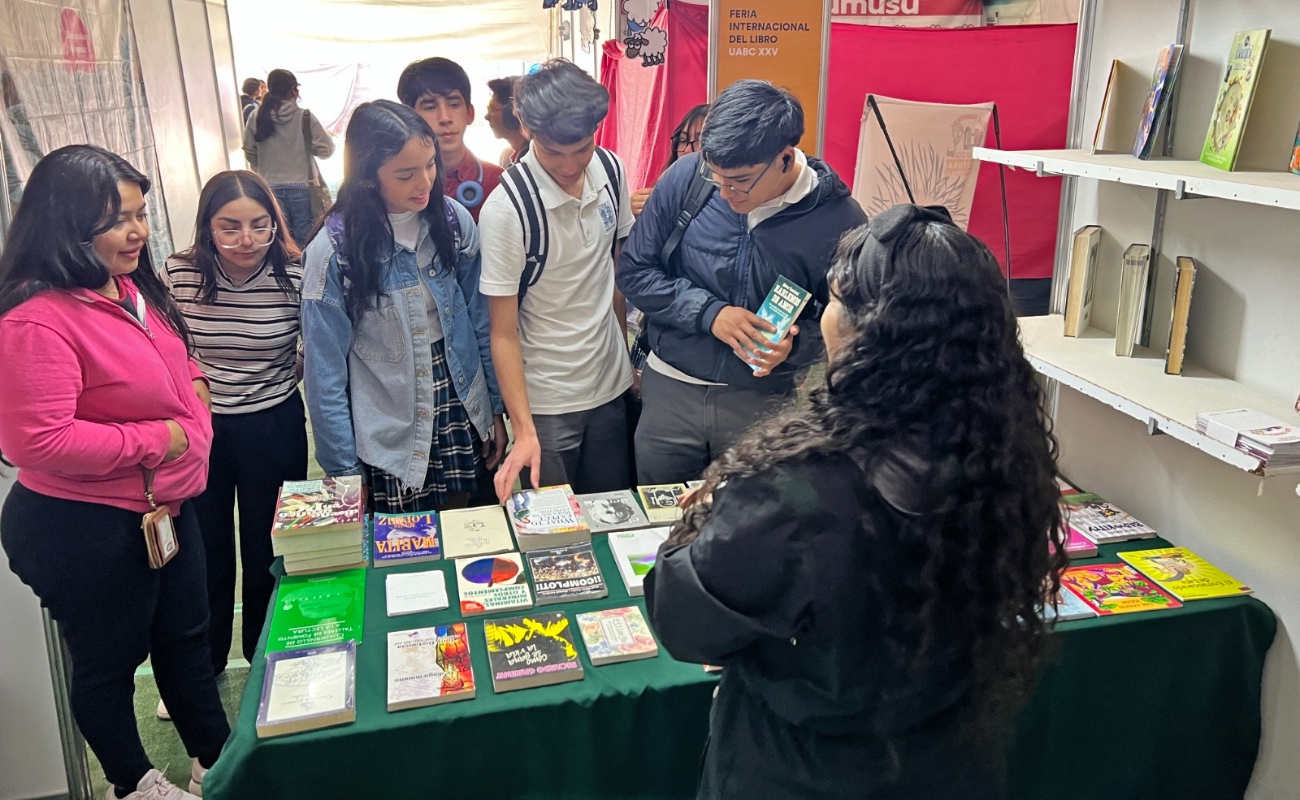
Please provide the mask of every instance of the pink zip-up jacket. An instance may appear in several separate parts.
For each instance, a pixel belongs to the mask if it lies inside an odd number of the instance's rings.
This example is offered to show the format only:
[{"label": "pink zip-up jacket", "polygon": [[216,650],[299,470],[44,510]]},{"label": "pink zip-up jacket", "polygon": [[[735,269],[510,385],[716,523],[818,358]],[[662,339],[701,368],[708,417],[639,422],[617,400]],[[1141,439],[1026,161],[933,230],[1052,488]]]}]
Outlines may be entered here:
[{"label": "pink zip-up jacket", "polygon": [[[97,503],[144,513],[149,510],[141,467],[156,468],[153,493],[158,504],[168,503],[175,514],[181,502],[197,496],[206,486],[212,435],[211,416],[194,389],[193,381],[205,378],[163,316],[150,306],[146,311],[147,330],[122,307],[91,290],[46,290],[0,317],[0,453],[19,468],[17,480],[32,491],[59,498]],[[186,433],[189,448],[178,458],[163,465],[170,439],[165,420],[174,419]],[[139,292],[129,278],[118,277],[118,286],[133,303]]]}]

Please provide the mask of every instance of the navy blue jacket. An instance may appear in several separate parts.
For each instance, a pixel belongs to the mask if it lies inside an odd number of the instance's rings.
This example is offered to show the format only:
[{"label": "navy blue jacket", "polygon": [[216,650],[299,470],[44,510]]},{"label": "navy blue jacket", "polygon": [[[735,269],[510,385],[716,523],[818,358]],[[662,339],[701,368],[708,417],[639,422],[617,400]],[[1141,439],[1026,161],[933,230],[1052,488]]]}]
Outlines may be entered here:
[{"label": "navy blue jacket", "polygon": [[[661,264],[660,253],[673,228],[700,156],[693,154],[676,161],[662,176],[622,249],[616,284],[629,301],[647,314],[649,346],[662,360],[692,377],[772,393],[792,393],[798,372],[824,356],[824,346],[817,321],[829,298],[826,274],[841,235],[868,220],[844,183],[824,161],[809,157],[808,164],[818,175],[818,184],[809,196],[749,230],[747,216],[735,213],[716,191],[688,228],[670,265]],[[799,319],[799,330],[790,357],[769,376],[757,379],[747,365],[709,331],[717,315],[727,304],[756,312],[780,274],[812,293],[813,297]]]}]

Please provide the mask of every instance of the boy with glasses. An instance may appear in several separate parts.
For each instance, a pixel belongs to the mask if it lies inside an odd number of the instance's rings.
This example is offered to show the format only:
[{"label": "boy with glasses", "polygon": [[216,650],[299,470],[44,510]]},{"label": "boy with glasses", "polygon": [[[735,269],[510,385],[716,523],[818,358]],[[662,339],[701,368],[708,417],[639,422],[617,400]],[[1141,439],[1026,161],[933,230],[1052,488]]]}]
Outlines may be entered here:
[{"label": "boy with glasses", "polygon": [[[795,96],[765,81],[745,80],[724,89],[710,109],[701,136],[701,152],[679,159],[659,181],[621,254],[617,284],[628,300],[646,313],[651,352],[641,381],[643,412],[634,439],[639,484],[675,483],[695,479],[755,421],[794,397],[799,372],[825,355],[817,320],[830,297],[825,275],[841,234],[866,222],[866,216],[837,175],[822,160],[806,156],[797,146],[804,132],[803,110]],[[780,275],[813,295],[798,324],[775,345],[764,335],[776,329],[755,313]],[[685,200],[702,178],[715,189],[682,232],[677,230]],[[665,244],[676,243],[665,262]]]}]

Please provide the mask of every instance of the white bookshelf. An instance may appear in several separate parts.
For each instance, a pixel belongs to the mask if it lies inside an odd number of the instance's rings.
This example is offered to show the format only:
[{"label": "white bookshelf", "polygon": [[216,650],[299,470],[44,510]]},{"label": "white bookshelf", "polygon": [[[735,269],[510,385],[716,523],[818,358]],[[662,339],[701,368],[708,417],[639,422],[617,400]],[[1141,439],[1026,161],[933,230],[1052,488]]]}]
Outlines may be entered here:
[{"label": "white bookshelf", "polygon": [[1300,176],[1289,172],[1249,170],[1226,172],[1193,160],[1161,159],[1141,160],[1129,154],[1101,153],[1093,154],[1086,150],[1035,150],[1011,151],[977,147],[974,151],[974,159],[1033,171],[1040,176],[1070,176],[1172,191],[1178,199],[1197,196],[1210,197],[1300,211]]},{"label": "white bookshelf", "polygon": [[1020,318],[1021,339],[1028,359],[1038,372],[1147,425],[1150,432],[1160,431],[1232,466],[1264,477],[1300,471],[1300,467],[1282,470],[1266,468],[1260,460],[1203,435],[1196,430],[1196,413],[1247,407],[1287,421],[1294,415],[1291,402],[1188,364],[1180,376],[1165,375],[1163,354],[1138,348],[1132,357],[1114,356],[1114,336],[1091,328],[1082,337],[1063,337],[1064,321],[1061,315]]}]

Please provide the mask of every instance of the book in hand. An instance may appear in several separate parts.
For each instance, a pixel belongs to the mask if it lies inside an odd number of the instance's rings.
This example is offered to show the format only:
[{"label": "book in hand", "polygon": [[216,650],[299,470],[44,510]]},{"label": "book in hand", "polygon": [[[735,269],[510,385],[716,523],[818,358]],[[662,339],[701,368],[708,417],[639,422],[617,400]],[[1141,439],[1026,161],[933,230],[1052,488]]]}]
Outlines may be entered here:
[{"label": "book in hand", "polygon": [[286,575],[280,578],[272,611],[266,649],[267,653],[327,645],[345,641],[362,642],[366,570],[360,568],[327,574],[300,576]]},{"label": "book in hand", "polygon": [[655,657],[658,653],[658,647],[640,608],[632,606],[577,614],[576,620],[592,665],[596,666]]},{"label": "book in hand", "polygon": [[1063,495],[1061,499],[1065,512],[1065,520],[1070,528],[1097,544],[1104,544],[1155,537],[1156,531],[1113,504],[1092,493]]},{"label": "book in hand", "polygon": [[1164,590],[1183,601],[1245,595],[1254,592],[1251,588],[1239,582],[1201,557],[1182,547],[1170,547],[1150,550],[1124,552],[1119,554],[1120,558],[1155,582]]},{"label": "book in hand", "polygon": [[1267,468],[1275,470],[1300,468],[1300,428],[1285,423],[1264,413],[1248,409],[1232,409],[1227,411],[1197,413],[1196,427],[1198,431],[1213,439],[1263,461]]},{"label": "book in hand", "polygon": [[583,679],[583,668],[577,652],[573,634],[564,611],[554,611],[487,620],[483,623],[494,692],[498,693]]},{"label": "book in hand", "polygon": [[373,554],[374,566],[379,567],[441,560],[442,552],[439,536],[437,514],[432,511],[424,512],[396,514],[374,513]]},{"label": "book in hand", "polygon": [[446,588],[445,573],[438,569],[423,571],[386,574],[385,585],[387,616],[392,617],[440,610],[449,608],[449,599]]},{"label": "book in hand", "polygon": [[523,564],[519,553],[511,552],[493,555],[459,559],[455,561],[461,615],[468,616],[511,611],[533,607],[533,599],[524,572]]},{"label": "book in hand", "polygon": [[515,531],[515,536],[520,551],[525,552],[538,549],[590,541],[590,530],[576,498],[568,485],[563,485],[515,492],[508,501],[510,519]]},{"label": "book in hand", "polygon": [[643,580],[656,563],[658,549],[667,539],[670,530],[667,526],[634,531],[618,532],[609,535],[608,544],[629,596],[644,596]]},{"label": "book in hand", "polygon": [[638,486],[638,492],[647,517],[651,524],[661,525],[681,518],[682,510],[678,504],[680,499],[686,492],[686,486],[682,484],[662,484],[654,485]]},{"label": "book in hand", "polygon": [[[777,280],[756,313],[758,317],[770,323],[777,329],[773,332],[763,332],[763,336],[773,343],[780,342],[789,331],[808,302],[812,294],[784,276],[778,276]],[[750,363],[751,370],[759,372],[759,366]],[[768,352],[768,348],[762,347],[762,352]]]},{"label": "book in hand", "polygon": [[339,643],[286,652],[271,652],[266,655],[266,666],[256,722],[257,738],[267,738],[355,722],[356,642],[348,641]]},{"label": "book in hand", "polygon": [[1266,48],[1271,31],[1267,29],[1238,32],[1234,37],[1230,50],[1200,158],[1201,162],[1223,170],[1234,170],[1238,159],[1241,141],[1245,130]]},{"label": "book in hand", "polygon": [[1194,259],[1180,256],[1176,260],[1176,271],[1174,291],[1171,313],[1171,322],[1164,370],[1166,374],[1180,375],[1183,369],[1190,309],[1196,272],[1196,263]]},{"label": "book in hand", "polygon": [[1127,564],[1105,564],[1071,567],[1066,570],[1061,579],[1063,589],[1072,591],[1101,616],[1176,608],[1183,604],[1162,590],[1153,582]]},{"label": "book in hand", "polygon": [[1140,336],[1143,325],[1150,260],[1150,246],[1145,244],[1133,244],[1124,252],[1121,272],[1119,296],[1115,329],[1115,355],[1127,357],[1131,356]]},{"label": "book in hand", "polygon": [[389,712],[472,699],[477,695],[470,655],[468,632],[464,622],[449,625],[388,632],[387,708]]},{"label": "book in hand", "polygon": [[362,522],[362,489],[360,476],[342,476],[315,480],[288,481],[283,484],[278,499],[271,533],[273,537],[323,533],[340,530],[360,530]]},{"label": "book in hand", "polygon": [[1052,622],[1059,622],[1097,617],[1098,613],[1073,592],[1063,586],[1054,599],[1048,598],[1045,602],[1042,616],[1045,621]]},{"label": "book in hand", "polygon": [[532,577],[536,602],[539,606],[574,600],[598,599],[608,595],[608,590],[596,560],[591,543],[579,543],[562,547],[529,551],[526,557]]},{"label": "book in hand", "polygon": [[576,496],[592,533],[603,533],[647,527],[651,524],[631,491],[627,490],[616,491]]},{"label": "book in hand", "polygon": [[510,525],[501,506],[491,505],[479,507],[444,511],[439,516],[443,541],[443,556],[448,560],[472,556],[488,555],[513,551],[515,546],[511,534]]},{"label": "book in hand", "polygon": [[1096,225],[1087,225],[1074,232],[1067,292],[1064,335],[1068,337],[1078,337],[1088,328],[1091,317],[1097,268],[1097,259],[1100,246],[1102,228]]},{"label": "book in hand", "polygon": [[1164,47],[1159,53],[1147,97],[1132,148],[1132,155],[1144,160],[1151,156],[1159,129],[1164,125],[1170,109],[1174,88],[1177,78],[1184,48],[1183,44],[1171,44]]}]

